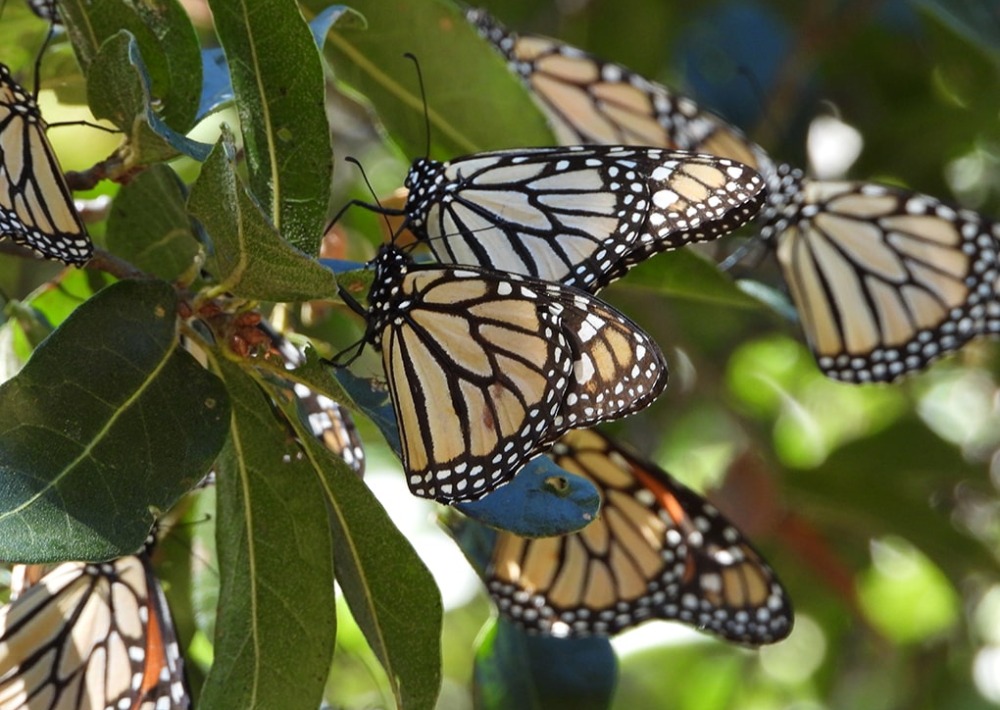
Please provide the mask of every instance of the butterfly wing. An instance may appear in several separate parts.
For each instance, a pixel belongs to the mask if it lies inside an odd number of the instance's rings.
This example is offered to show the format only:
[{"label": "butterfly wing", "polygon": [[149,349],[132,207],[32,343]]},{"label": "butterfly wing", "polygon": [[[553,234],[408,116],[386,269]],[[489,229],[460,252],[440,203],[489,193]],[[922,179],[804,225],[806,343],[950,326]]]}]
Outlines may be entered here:
[{"label": "butterfly wing", "polygon": [[757,212],[763,199],[763,180],[752,170],[734,161],[676,151],[615,146],[573,146],[558,148],[525,149],[478,154],[442,163],[424,159],[416,161],[405,182],[410,191],[406,209],[410,229],[425,240],[441,262],[480,266],[596,291],[624,273],[629,267],[655,253],[715,238],[743,224]]},{"label": "butterfly wing", "polygon": [[562,431],[588,427],[603,421],[620,418],[639,411],[649,405],[661,394],[667,383],[668,367],[662,352],[652,339],[634,323],[611,306],[578,291],[553,286],[547,289],[550,300],[561,304],[560,318],[573,358],[573,375],[569,380],[564,400],[556,421]]},{"label": "butterfly wing", "polygon": [[314,436],[331,452],[345,461],[352,470],[360,476],[364,475],[365,461],[365,454],[362,440],[353,419],[348,411],[336,402],[321,394],[315,392],[302,384],[296,383],[294,389],[299,409],[309,426]]},{"label": "butterfly wing", "polygon": [[403,461],[412,493],[444,502],[475,500],[509,481],[526,462],[544,450],[567,429],[630,413],[652,401],[666,384],[666,365],[656,345],[621,314],[580,290],[480,269],[411,264],[395,247],[385,247],[376,261],[376,276],[370,296],[369,340],[380,349],[401,437]]},{"label": "butterfly wing", "polygon": [[852,382],[891,381],[904,374],[924,368],[931,360],[957,349],[976,335],[999,330],[995,297],[998,274],[997,225],[970,211],[953,209],[931,197],[903,189],[867,183],[808,181],[799,176],[800,184],[789,189],[798,196],[770,220],[763,234],[772,241],[808,340],[821,369],[831,377]]},{"label": "butterfly wing", "polygon": [[406,206],[411,230],[425,239],[440,262],[478,266],[586,287],[618,260],[637,238],[649,203],[648,186],[634,167],[625,168],[621,161],[606,158],[607,151],[556,148],[484,153],[443,163],[417,160],[405,183],[411,192]]},{"label": "butterfly wing", "polygon": [[562,636],[610,635],[652,618],[677,620],[733,641],[756,645],[778,641],[788,635],[793,622],[790,602],[774,573],[736,528],[705,500],[654,465],[631,456],[597,431],[572,431],[557,442],[550,455],[561,468],[595,482],[603,496],[602,516],[578,533],[554,538],[527,539],[500,531],[488,571],[488,587],[501,612],[532,631]]},{"label": "butterfly wing", "polygon": [[665,160],[651,172],[653,209],[637,242],[616,266],[603,274],[598,284],[606,285],[654,254],[693,243],[713,240],[740,227],[756,216],[764,203],[767,194],[764,178],[746,165],[729,159],[689,153],[665,151],[663,157],[674,156]]},{"label": "butterfly wing", "polygon": [[24,707],[62,709],[91,708],[190,708],[190,695],[184,678],[183,663],[169,611],[146,552],[101,564],[72,562],[62,564],[25,591],[17,600],[0,610],[0,709]]},{"label": "butterfly wing", "polygon": [[746,137],[740,130],[700,107],[692,100],[646,79],[625,67],[550,38],[512,33],[484,10],[470,9],[465,16],[506,59],[512,71],[520,76],[551,124],[559,142],[564,145],[579,144],[641,145],[687,150],[732,159],[767,175],[772,164],[764,151]]},{"label": "butterfly wing", "polygon": [[85,263],[92,256],[93,246],[73,203],[73,199],[54,153],[45,134],[45,126],[33,97],[14,81],[8,68],[0,63],[0,234],[28,247],[44,257],[78,265]]},{"label": "butterfly wing", "polygon": [[413,302],[393,319],[377,327],[390,392],[400,432],[404,468],[413,494],[445,501],[476,499],[510,480],[512,474],[552,440],[546,434],[558,413],[572,369],[572,355],[559,328],[558,315],[518,282],[501,278],[483,278],[479,272],[442,269],[413,269],[402,277],[398,289]]},{"label": "butterfly wing", "polygon": [[555,128],[561,142],[641,144],[698,151],[737,160],[760,171],[769,187],[761,233],[777,250],[779,260],[808,339],[822,369],[829,377],[852,382],[888,381],[921,368],[940,355],[956,350],[975,335],[1000,331],[996,276],[997,226],[973,212],[952,210],[933,198],[913,192],[872,184],[807,181],[798,170],[774,162],[738,129],[689,100],[624,68],[552,39],[511,33],[481,10],[466,15],[488,41],[494,44],[524,81]]}]

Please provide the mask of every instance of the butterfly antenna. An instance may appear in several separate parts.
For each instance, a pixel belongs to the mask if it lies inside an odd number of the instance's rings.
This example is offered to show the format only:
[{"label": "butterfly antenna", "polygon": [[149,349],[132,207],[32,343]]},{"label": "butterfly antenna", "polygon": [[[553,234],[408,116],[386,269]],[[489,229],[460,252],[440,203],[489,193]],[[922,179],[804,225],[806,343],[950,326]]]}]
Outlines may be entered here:
[{"label": "butterfly antenna", "polygon": [[[329,221],[322,232],[326,234],[343,216],[351,206],[361,206],[371,211],[387,216],[391,215],[398,216],[405,215],[405,211],[391,208],[384,207],[380,202],[371,185],[363,168],[358,160],[349,156],[344,160],[353,164],[360,169],[365,182],[369,190],[375,199],[375,204],[367,203],[360,200],[352,200],[346,203]],[[388,231],[392,231],[390,226]]]},{"label": "butterfly antenna", "polygon": [[422,103],[425,121],[425,157],[429,158],[431,139],[431,132],[429,116],[429,111],[423,77],[419,62],[415,55],[407,51],[403,56],[411,60],[414,64],[418,80]]},{"label": "butterfly antenna", "polygon": [[380,211],[385,210],[378,198],[376,193],[368,178],[366,173],[361,163],[357,159],[352,156],[345,157],[345,161],[355,165],[359,170],[363,179],[377,206]]},{"label": "butterfly antenna", "polygon": [[[389,233],[393,235],[393,242],[397,234],[393,230],[392,226],[388,219],[389,214],[405,214],[404,212],[389,209],[384,207],[379,200],[375,191],[363,167],[359,161],[353,157],[349,156],[344,159],[345,161],[352,163],[360,170],[362,178],[373,198],[378,209],[376,211],[382,215],[387,227]],[[344,210],[341,210],[337,217],[341,216]]]}]

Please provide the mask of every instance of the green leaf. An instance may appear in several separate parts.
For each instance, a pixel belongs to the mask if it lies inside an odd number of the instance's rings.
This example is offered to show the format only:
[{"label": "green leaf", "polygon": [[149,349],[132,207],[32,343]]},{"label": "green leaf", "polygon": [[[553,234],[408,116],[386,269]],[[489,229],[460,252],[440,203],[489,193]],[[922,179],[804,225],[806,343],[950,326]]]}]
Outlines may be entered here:
[{"label": "green leaf", "polygon": [[294,369],[285,369],[284,365],[271,359],[260,359],[254,362],[258,369],[266,371],[284,380],[304,385],[315,393],[323,395],[338,403],[355,410],[359,409],[351,397],[340,382],[331,374],[329,366],[321,360],[315,348],[309,346],[302,352],[304,361]]},{"label": "green leaf", "polygon": [[114,279],[110,275],[86,269],[63,270],[57,278],[47,282],[33,293],[21,308],[13,308],[13,302],[4,308],[4,312],[18,321],[14,341],[17,352],[25,362],[40,342],[59,325],[77,308],[98,291],[113,283]]},{"label": "green leaf", "polygon": [[681,249],[666,253],[645,261],[630,271],[626,279],[619,282],[621,288],[637,287],[650,289],[664,295],[708,302],[730,307],[760,309],[760,303],[737,286],[728,275],[720,271],[714,262],[691,249]]},{"label": "green leaf", "polygon": [[149,508],[164,511],[204,476],[222,445],[229,419],[229,402],[221,383],[177,346],[174,291],[165,283],[123,281],[106,288],[79,308],[39,348],[17,376],[0,386],[0,559],[34,562],[106,559],[134,552],[142,543],[154,518]]},{"label": "green leaf", "polygon": [[236,152],[231,133],[224,127],[222,136],[206,162],[189,196],[188,209],[202,224],[212,239],[214,249],[213,272],[220,282],[219,288],[238,296],[274,301],[298,301],[329,297],[337,292],[334,274],[283,240],[259,205],[246,190],[237,177],[234,157]]},{"label": "green leaf", "polygon": [[122,187],[115,199],[108,220],[105,241],[109,249],[142,270],[170,282],[192,267],[201,247],[194,236],[186,207],[183,185],[169,167],[157,163]]},{"label": "green leaf", "polygon": [[873,566],[860,576],[858,583],[858,600],[869,620],[885,637],[901,644],[926,643],[954,628],[960,616],[961,602],[950,580],[918,550],[899,538],[890,537],[873,541],[871,545]]},{"label": "green leaf", "polygon": [[336,575],[356,621],[385,670],[400,709],[434,708],[441,681],[441,661],[440,642],[443,610],[440,597],[434,579],[408,541],[396,527],[372,493],[347,465],[316,441],[294,411],[294,403],[285,402],[286,414],[304,445],[328,506],[334,542]]},{"label": "green leaf", "polygon": [[871,538],[893,534],[903,537],[932,559],[955,580],[973,569],[996,566],[993,552],[984,548],[956,529],[948,512],[931,508],[931,498],[943,501],[961,480],[978,480],[984,475],[983,466],[963,462],[955,449],[928,430],[916,416],[911,415],[880,432],[839,449],[816,469],[790,471],[785,480],[788,493],[803,503],[801,512],[811,520],[834,524],[842,534],[855,537],[863,550]]},{"label": "green leaf", "polygon": [[88,77],[105,41],[123,30],[135,37],[151,79],[151,94],[157,98],[161,119],[181,134],[192,127],[201,90],[202,72],[199,41],[188,16],[179,0],[157,0],[153,3],[136,0],[66,0],[60,3],[61,14],[83,70]]},{"label": "green leaf", "polygon": [[203,161],[209,148],[171,129],[154,111],[149,77],[137,43],[131,34],[124,30],[110,38],[102,45],[90,67],[87,86],[88,102],[95,117],[109,120],[126,133],[128,141],[126,157],[128,166],[139,166],[158,162],[184,154]]},{"label": "green leaf", "polygon": [[386,671],[400,708],[433,708],[441,683],[441,659],[440,644],[442,612],[440,596],[433,578],[406,539],[394,525],[367,487],[343,465],[327,469],[326,494],[332,507],[331,521],[335,532],[335,541],[337,578],[349,603],[354,617]]},{"label": "green leaf", "polygon": [[336,76],[371,100],[390,133],[408,156],[425,156],[427,127],[417,76],[412,62],[402,56],[405,51],[416,55],[426,84],[433,156],[442,158],[493,149],[554,144],[554,140],[546,122],[518,79],[509,71],[497,52],[481,40],[454,5],[430,0],[396,3],[379,0],[357,0],[349,5],[367,18],[367,29],[351,25],[335,25],[326,43]]},{"label": "green leaf", "polygon": [[282,236],[307,254],[317,255],[329,199],[332,164],[330,131],[325,112],[325,83],[319,54],[311,33],[296,4],[290,0],[214,0],[210,3],[219,39],[227,56],[246,152],[250,187]]},{"label": "green leaf", "polygon": [[331,542],[324,496],[309,461],[302,456],[302,450],[275,415],[271,404],[257,385],[239,366],[221,358],[215,361],[234,403],[230,437],[218,461],[218,503],[217,544],[221,577],[213,663],[202,693],[201,705],[214,708],[300,708],[312,710],[319,706],[333,653],[336,627]]}]

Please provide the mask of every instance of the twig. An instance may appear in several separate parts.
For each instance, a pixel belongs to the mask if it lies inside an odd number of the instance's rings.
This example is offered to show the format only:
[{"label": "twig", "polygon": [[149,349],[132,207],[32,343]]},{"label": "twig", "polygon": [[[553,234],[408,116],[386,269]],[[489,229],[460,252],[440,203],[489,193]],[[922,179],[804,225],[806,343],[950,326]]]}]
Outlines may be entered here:
[{"label": "twig", "polygon": [[95,247],[93,257],[86,263],[85,268],[108,273],[121,279],[132,279],[143,280],[152,278],[149,274],[139,269],[127,261],[102,248]]}]

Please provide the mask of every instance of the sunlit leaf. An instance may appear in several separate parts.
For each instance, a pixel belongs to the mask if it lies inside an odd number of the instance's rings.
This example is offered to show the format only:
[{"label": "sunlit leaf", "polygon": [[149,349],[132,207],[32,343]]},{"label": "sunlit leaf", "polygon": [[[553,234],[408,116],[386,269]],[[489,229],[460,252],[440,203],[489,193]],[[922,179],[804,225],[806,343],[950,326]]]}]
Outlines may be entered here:
[{"label": "sunlit leaf", "polygon": [[246,190],[236,172],[235,155],[236,151],[231,134],[223,130],[223,135],[213,150],[191,192],[188,203],[189,210],[203,225],[212,241],[214,256],[213,275],[219,280],[221,289],[243,297],[277,301],[298,301],[329,296],[336,292],[336,283],[332,273],[282,239],[260,206]]},{"label": "sunlit leaf", "polygon": [[329,199],[333,157],[324,104],[324,78],[319,54],[310,31],[295,3],[270,0],[215,0],[210,3],[218,36],[227,57],[239,114],[251,190],[282,237],[307,254],[317,254]]},{"label": "sunlit leaf", "polygon": [[914,643],[925,642],[955,626],[959,616],[959,602],[955,591],[943,573],[918,551],[902,540],[890,538],[874,541],[872,545],[874,564],[862,577],[859,584],[859,600],[868,617],[883,634],[902,643]]},{"label": "sunlit leaf", "polygon": [[[551,135],[538,109],[496,52],[482,41],[454,6],[430,0],[391,4],[380,0],[360,0],[349,5],[366,18],[367,25],[334,26],[326,43],[336,77],[360,92],[374,104],[383,122],[408,156],[415,158],[427,154],[427,125],[414,64],[402,55],[407,51],[417,57],[426,86],[431,136],[431,155],[444,158],[491,149],[553,144]],[[475,94],[490,100],[471,99],[468,87],[475,87]]]}]

